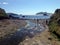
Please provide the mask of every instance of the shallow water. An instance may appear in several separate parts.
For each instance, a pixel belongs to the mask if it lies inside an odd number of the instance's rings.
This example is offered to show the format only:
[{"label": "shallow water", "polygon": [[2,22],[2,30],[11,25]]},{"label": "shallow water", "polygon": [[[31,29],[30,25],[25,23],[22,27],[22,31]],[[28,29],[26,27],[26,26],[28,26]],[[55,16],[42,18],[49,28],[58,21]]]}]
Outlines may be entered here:
[{"label": "shallow water", "polygon": [[[20,29],[18,29],[18,31],[13,34],[8,35],[7,37],[1,40],[0,40],[0,45],[17,45],[25,39],[26,36],[28,36],[29,38],[33,38],[36,34],[41,33],[45,28],[43,26],[41,26],[39,24],[36,26],[36,24],[29,21],[26,21],[28,25],[29,25]],[[34,29],[34,28],[36,28]],[[35,26],[36,26],[36,27]],[[32,28],[31,27],[32,27]],[[36,29],[37,28],[37,29]]]}]

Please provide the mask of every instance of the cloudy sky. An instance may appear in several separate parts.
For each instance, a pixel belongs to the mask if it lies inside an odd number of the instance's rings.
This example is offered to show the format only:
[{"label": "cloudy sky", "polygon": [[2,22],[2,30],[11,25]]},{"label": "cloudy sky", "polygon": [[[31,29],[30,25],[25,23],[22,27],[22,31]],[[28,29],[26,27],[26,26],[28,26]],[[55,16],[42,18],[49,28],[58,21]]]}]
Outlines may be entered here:
[{"label": "cloudy sky", "polygon": [[56,10],[54,9],[60,8],[60,0],[0,0],[0,8],[2,8],[6,10],[6,12],[11,12],[19,14],[36,14],[38,12],[48,12],[52,13]]}]

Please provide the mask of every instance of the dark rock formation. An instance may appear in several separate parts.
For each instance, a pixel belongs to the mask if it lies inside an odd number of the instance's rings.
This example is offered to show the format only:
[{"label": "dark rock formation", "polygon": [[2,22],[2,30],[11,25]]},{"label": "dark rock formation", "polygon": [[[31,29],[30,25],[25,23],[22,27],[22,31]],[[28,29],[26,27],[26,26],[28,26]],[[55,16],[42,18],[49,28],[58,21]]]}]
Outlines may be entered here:
[{"label": "dark rock formation", "polygon": [[59,27],[60,23],[60,9],[56,9],[55,13],[53,15],[50,20],[49,25],[49,27],[50,31],[58,37],[60,36],[60,25]]}]

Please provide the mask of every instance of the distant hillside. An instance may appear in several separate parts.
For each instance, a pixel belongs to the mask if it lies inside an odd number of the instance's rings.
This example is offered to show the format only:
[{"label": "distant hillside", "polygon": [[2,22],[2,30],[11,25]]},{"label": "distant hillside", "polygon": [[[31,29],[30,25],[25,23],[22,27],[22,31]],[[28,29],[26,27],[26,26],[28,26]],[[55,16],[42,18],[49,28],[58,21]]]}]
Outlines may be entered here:
[{"label": "distant hillside", "polygon": [[60,37],[60,9],[56,9],[55,13],[53,15],[50,20],[49,26],[50,32],[51,32],[57,36],[59,39]]},{"label": "distant hillside", "polygon": [[40,15],[47,16],[51,16],[53,14],[51,13],[43,12],[39,12],[37,13],[36,14],[36,15]]},{"label": "distant hillside", "polygon": [[0,8],[0,20],[3,19],[19,19],[19,15],[14,13],[6,13],[6,11],[4,9]]},{"label": "distant hillside", "polygon": [[11,19],[19,19],[19,15],[14,13],[7,13],[8,17]]}]

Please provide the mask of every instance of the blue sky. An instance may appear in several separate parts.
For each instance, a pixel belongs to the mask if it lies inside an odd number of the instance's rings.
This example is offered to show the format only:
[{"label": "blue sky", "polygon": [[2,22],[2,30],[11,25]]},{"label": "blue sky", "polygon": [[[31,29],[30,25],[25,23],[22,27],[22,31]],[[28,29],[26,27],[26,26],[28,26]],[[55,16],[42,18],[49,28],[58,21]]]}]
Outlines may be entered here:
[{"label": "blue sky", "polygon": [[60,8],[60,0],[0,0],[0,8],[2,8],[6,10],[6,12],[10,12],[20,14],[30,14],[28,15],[32,14],[30,15],[35,14],[38,12],[47,12],[52,13],[58,8]]}]

